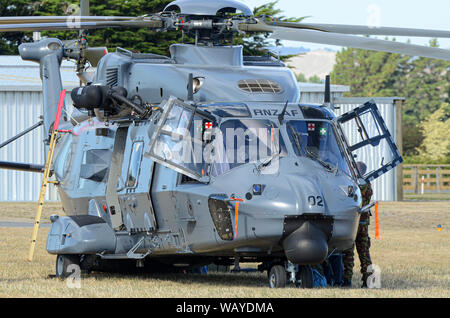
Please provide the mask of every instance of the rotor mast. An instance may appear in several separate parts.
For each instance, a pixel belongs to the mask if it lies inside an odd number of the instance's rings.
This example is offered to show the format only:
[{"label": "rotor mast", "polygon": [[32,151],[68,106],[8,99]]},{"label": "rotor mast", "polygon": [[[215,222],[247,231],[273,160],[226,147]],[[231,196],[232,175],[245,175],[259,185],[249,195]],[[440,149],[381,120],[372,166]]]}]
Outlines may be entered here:
[{"label": "rotor mast", "polygon": [[89,0],[80,0],[80,16],[88,16],[90,15],[89,8]]},{"label": "rotor mast", "polygon": [[[80,15],[81,17],[85,16],[89,16],[90,15],[89,0],[80,0]],[[84,30],[80,30],[79,33],[79,34],[81,37],[84,31]]]}]

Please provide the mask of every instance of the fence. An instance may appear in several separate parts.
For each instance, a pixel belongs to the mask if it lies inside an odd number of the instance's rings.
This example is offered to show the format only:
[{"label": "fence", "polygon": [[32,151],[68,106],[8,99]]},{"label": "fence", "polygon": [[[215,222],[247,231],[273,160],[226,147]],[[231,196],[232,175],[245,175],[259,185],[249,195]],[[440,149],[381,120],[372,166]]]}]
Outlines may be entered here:
[{"label": "fence", "polygon": [[408,165],[404,164],[403,167],[403,190],[406,192],[410,192],[419,193],[422,189],[422,181],[424,191],[433,192],[445,192],[450,191],[450,165],[424,165],[426,164]]}]

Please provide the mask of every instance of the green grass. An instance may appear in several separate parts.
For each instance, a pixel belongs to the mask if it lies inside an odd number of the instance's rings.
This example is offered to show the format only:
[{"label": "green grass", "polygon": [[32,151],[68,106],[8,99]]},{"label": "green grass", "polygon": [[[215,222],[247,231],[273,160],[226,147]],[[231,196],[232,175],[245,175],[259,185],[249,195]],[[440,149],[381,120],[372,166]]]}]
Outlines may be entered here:
[{"label": "green grass", "polygon": [[[359,263],[357,257],[354,270],[353,288],[349,289],[334,288],[298,289],[292,286],[282,289],[269,289],[266,273],[211,273],[207,275],[179,274],[137,274],[131,275],[94,272],[82,275],[81,288],[69,288],[65,282],[48,276],[55,272],[55,256],[48,254],[45,250],[45,242],[48,229],[42,228],[39,232],[34,261],[30,263],[26,261],[31,233],[31,228],[0,228],[0,297],[135,297],[168,298],[172,297],[191,298],[199,297],[264,298],[288,297],[292,298],[315,297],[446,297],[450,297],[450,202],[381,202],[380,207],[380,240],[373,240],[373,220],[369,230],[372,240],[371,254],[373,262],[381,268],[381,289],[360,289]],[[21,204],[15,204],[15,210],[28,210]],[[21,211],[21,219],[26,217],[25,211]],[[4,205],[0,203],[0,211],[5,211]],[[442,231],[437,230],[438,223],[442,225]],[[33,218],[33,211],[27,218]]]},{"label": "green grass", "polygon": [[408,193],[404,193],[404,200],[425,201],[433,201],[437,200],[441,201],[450,200],[450,192],[446,192],[448,193],[428,193],[420,194]]}]

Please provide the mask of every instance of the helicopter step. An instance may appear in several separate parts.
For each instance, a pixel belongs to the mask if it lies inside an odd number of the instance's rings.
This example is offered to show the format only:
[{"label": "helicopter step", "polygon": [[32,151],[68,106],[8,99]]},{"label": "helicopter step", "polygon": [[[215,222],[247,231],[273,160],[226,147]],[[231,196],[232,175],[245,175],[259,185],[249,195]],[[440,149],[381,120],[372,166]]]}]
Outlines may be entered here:
[{"label": "helicopter step", "polygon": [[142,260],[152,252],[150,249],[147,252],[143,253],[135,253],[138,248],[144,243],[145,237],[142,237],[127,253],[121,254],[108,254],[98,253],[97,255],[101,257],[103,259],[131,259]]}]

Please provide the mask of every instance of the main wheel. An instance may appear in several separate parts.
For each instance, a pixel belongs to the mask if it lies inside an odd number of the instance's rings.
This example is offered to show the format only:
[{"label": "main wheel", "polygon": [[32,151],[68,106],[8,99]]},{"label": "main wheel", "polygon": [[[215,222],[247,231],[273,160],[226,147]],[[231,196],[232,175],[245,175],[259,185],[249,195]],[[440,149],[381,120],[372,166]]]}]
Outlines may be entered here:
[{"label": "main wheel", "polygon": [[286,285],[286,281],[287,275],[284,266],[279,265],[275,265],[270,269],[269,274],[269,284],[270,288],[284,288]]},{"label": "main wheel", "polygon": [[77,265],[79,270],[80,268],[80,257],[77,255],[68,255],[58,254],[56,260],[56,277],[64,279],[71,275],[72,274],[76,271],[76,267]]},{"label": "main wheel", "polygon": [[298,287],[305,288],[313,288],[314,282],[313,272],[311,267],[309,266],[299,266],[299,270],[297,274],[297,277],[300,282]]}]

